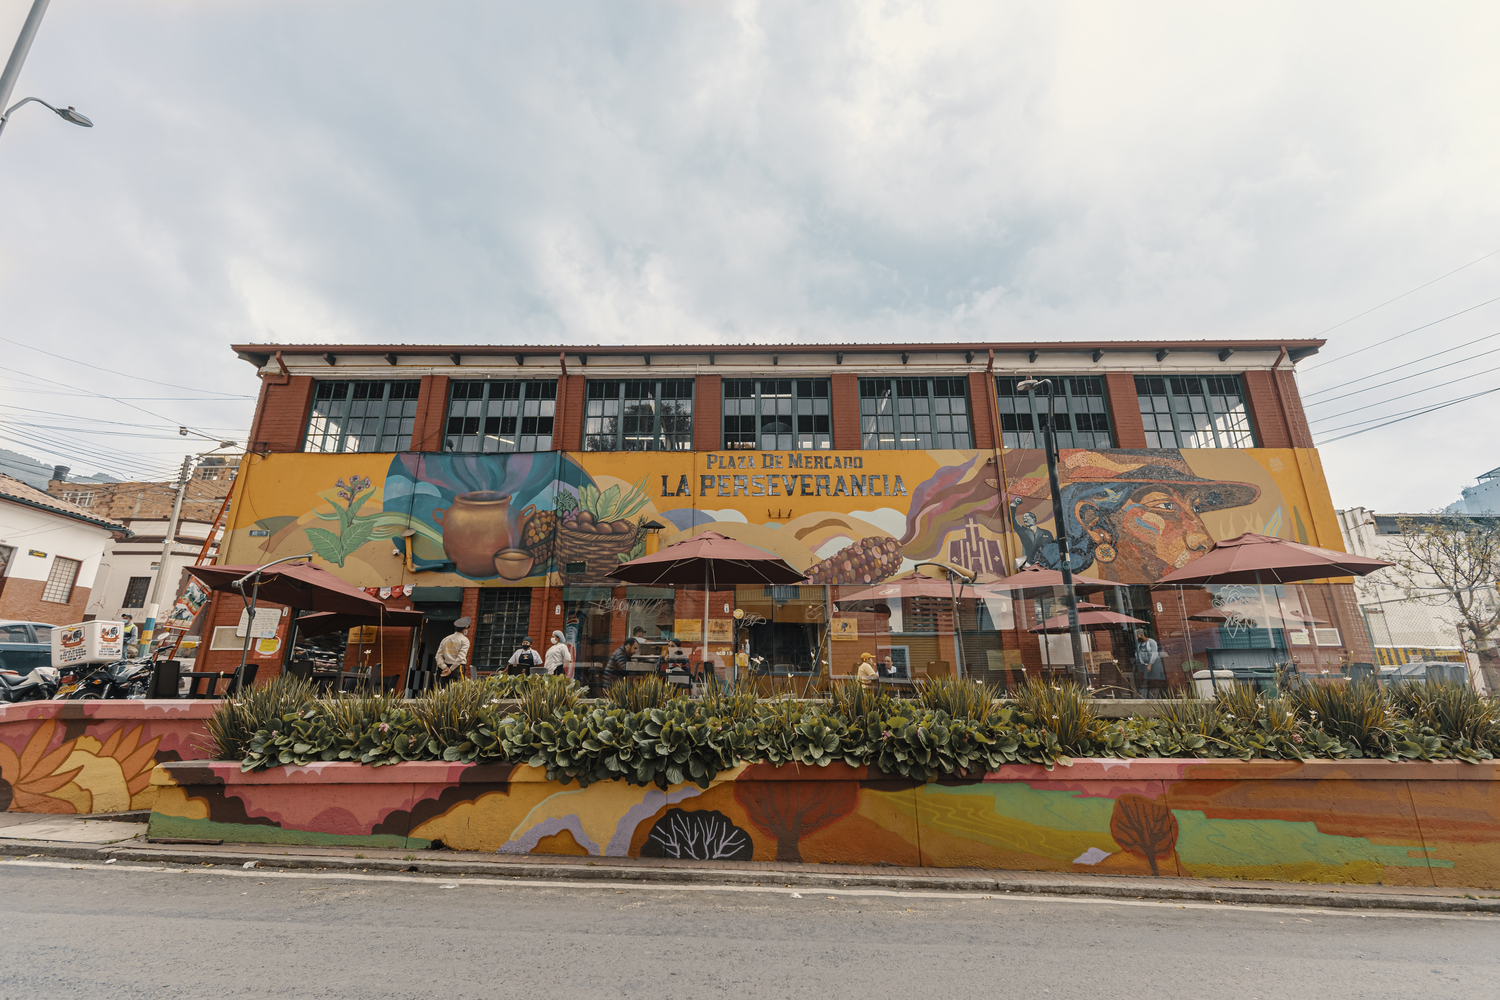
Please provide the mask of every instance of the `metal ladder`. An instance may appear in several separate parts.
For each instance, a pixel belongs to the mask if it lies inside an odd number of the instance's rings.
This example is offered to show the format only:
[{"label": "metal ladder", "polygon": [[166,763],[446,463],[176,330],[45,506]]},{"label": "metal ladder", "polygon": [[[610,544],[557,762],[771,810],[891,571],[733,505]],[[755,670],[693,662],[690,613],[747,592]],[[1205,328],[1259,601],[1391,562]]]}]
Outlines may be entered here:
[{"label": "metal ladder", "polygon": [[[217,512],[193,565],[197,567],[212,564],[218,555],[209,556],[225,522],[228,507],[234,492],[233,481]],[[163,643],[154,659],[174,659],[183,638],[193,625],[191,620],[180,628],[168,627],[171,633],[170,644]]]}]

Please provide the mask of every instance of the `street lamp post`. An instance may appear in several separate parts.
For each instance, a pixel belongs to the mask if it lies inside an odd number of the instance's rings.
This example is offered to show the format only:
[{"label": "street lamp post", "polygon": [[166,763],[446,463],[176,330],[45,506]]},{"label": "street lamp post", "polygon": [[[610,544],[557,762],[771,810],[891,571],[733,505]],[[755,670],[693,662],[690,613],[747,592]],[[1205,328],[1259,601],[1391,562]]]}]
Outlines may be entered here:
[{"label": "street lamp post", "polygon": [[[958,601],[964,585],[973,582],[977,575],[973,570],[946,561],[934,560],[917,563],[914,568],[919,570],[924,567],[931,566],[943,569],[950,586],[950,598],[955,638],[956,663],[958,670],[957,676],[961,678],[967,675],[964,651],[961,644],[962,640]],[[956,591],[954,587],[955,574],[959,577],[960,582]]]},{"label": "street lamp post", "polygon": [[16,109],[29,102],[41,104],[68,122],[85,127],[92,127],[92,121],[71,107],[58,108],[38,98],[32,97],[25,98],[13,105],[9,105],[10,98],[31,45],[50,0],[34,0],[5,68],[0,74],[0,119],[0,133],[4,130],[10,116]]},{"label": "street lamp post", "polygon": [[1048,407],[1043,421],[1044,445],[1053,510],[1056,543],[1058,550],[1071,639],[1074,677],[1081,687],[1087,687],[1087,669],[1084,663],[1082,637],[1078,619],[1076,592],[1073,584],[1070,548],[1057,471],[1057,449],[1054,428],[1055,396],[1051,379],[1028,379],[1015,386],[1018,390],[1030,393],[1045,385],[1047,391]]}]

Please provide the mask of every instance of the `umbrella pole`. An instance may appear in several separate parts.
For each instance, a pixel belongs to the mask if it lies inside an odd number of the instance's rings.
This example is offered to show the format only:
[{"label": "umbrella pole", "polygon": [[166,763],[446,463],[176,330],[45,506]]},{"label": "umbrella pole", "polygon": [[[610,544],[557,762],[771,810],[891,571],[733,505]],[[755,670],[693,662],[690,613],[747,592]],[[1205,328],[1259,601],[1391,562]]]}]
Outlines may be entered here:
[{"label": "umbrella pole", "polygon": [[254,619],[260,579],[257,571],[250,598],[247,603],[247,615],[245,643],[242,648],[242,657],[241,662],[234,672],[228,693],[235,694],[239,692],[248,656],[248,651],[252,640],[254,629]]},{"label": "umbrella pole", "polygon": [[701,674],[705,680],[710,669],[709,638],[709,603],[711,596],[709,588],[710,577],[709,568],[709,561],[704,559],[704,601],[702,625],[702,639],[703,661],[701,669]]}]

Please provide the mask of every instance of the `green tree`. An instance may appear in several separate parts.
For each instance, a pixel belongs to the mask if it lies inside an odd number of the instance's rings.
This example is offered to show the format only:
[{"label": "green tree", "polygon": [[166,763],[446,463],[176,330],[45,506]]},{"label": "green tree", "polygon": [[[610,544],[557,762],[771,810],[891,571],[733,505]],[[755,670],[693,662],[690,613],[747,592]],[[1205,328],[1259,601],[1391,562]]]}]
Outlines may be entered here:
[{"label": "green tree", "polygon": [[1399,523],[1402,538],[1390,556],[1396,565],[1386,571],[1411,600],[1448,611],[1461,631],[1468,633],[1490,693],[1500,692],[1500,652],[1495,641],[1500,632],[1500,548],[1500,517],[1442,516],[1420,520],[1402,519]]}]

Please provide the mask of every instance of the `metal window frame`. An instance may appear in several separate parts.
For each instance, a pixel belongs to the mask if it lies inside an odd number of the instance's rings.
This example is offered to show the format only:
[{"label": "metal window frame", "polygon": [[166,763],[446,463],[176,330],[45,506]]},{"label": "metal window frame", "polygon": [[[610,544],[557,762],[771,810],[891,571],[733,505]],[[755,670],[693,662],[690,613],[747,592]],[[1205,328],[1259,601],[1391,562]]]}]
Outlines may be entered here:
[{"label": "metal window frame", "polygon": [[[967,450],[973,447],[973,425],[974,417],[967,376],[963,375],[929,375],[883,376],[859,376],[858,381],[858,396],[861,406],[865,398],[880,399],[879,395],[867,397],[864,391],[866,383],[889,383],[892,389],[891,400],[901,398],[895,394],[895,383],[902,381],[922,381],[925,385],[928,406],[927,417],[934,421],[939,415],[936,402],[938,398],[950,399],[959,398],[950,394],[939,397],[935,394],[934,383],[939,378],[960,384],[965,405],[964,415],[967,426],[963,432],[964,442],[955,441],[951,448]],[[893,425],[899,413],[891,413],[894,444],[889,447],[882,446],[879,440],[880,430],[878,426],[879,414],[875,414],[877,418],[876,443],[873,449],[866,445],[863,424],[864,413],[860,409],[860,450],[949,450],[935,441],[940,432],[935,429],[929,431],[928,436],[934,439],[931,445],[925,448],[918,443],[906,448],[901,443],[900,430]],[[958,432],[950,432],[955,439],[959,436]]]},{"label": "metal window frame", "polygon": [[[350,409],[354,401],[352,387],[358,384],[382,385],[381,406],[379,418],[383,422],[392,417],[388,411],[391,401],[391,390],[394,385],[417,385],[419,394],[411,399],[415,402],[420,403],[420,379],[315,379],[313,390],[313,397],[304,426],[304,432],[300,450],[305,453],[328,454],[360,454],[381,453],[381,449],[372,449],[367,452],[347,451],[349,432]],[[336,448],[309,452],[308,446],[313,435],[312,424],[319,417],[315,412],[318,400],[317,394],[320,386],[344,384],[351,387],[350,394],[346,398],[344,412],[339,415],[340,425]],[[405,448],[398,441],[395,451],[407,450],[411,442],[408,434]],[[396,420],[406,419],[404,414],[396,414]],[[377,439],[386,437],[382,429]],[[407,398],[404,394],[400,402],[405,403]],[[318,436],[326,439],[326,433]]]},{"label": "metal window frame", "polygon": [[[149,591],[153,577],[147,576],[137,577],[133,576],[128,579],[121,606],[123,608],[143,608]],[[138,596],[134,598],[136,603],[132,603],[132,589],[138,582],[140,586],[140,591]]]},{"label": "metal window frame", "polygon": [[[993,388],[998,403],[1000,382],[1005,379],[1015,383],[1027,378],[1050,379],[1054,393],[1060,384],[1063,391],[1059,395],[1066,405],[1064,412],[1069,418],[1070,430],[1066,432],[1054,431],[1058,434],[1065,433],[1071,436],[1077,434],[1075,417],[1079,415],[1074,406],[1074,399],[1086,400],[1092,397],[1090,393],[1075,397],[1071,383],[1073,379],[1089,378],[1098,380],[1101,390],[1102,412],[1108,428],[1102,432],[1091,428],[1089,434],[1105,433],[1108,439],[1107,448],[1118,448],[1116,424],[1112,417],[1108,381],[1103,374],[1085,373],[1072,375],[1051,374],[996,376]],[[1029,397],[1034,429],[1030,432],[1036,437],[1034,448],[1040,449],[1042,445],[1041,415],[1047,412],[1046,395],[1039,392],[1013,393],[1009,398],[1018,399],[1024,396]],[[1007,433],[1023,433],[1005,431],[1003,427],[1003,413],[998,413],[1002,426],[995,429],[1000,433],[1002,447],[1023,447],[1018,443],[1012,446],[1005,443]],[[1081,447],[1074,438],[1070,445],[1059,444],[1059,447]],[[1082,413],[1092,416],[1085,403]],[[1099,448],[1098,444],[1089,444],[1087,448]]]},{"label": "metal window frame", "polygon": [[[557,379],[542,378],[530,379],[519,378],[515,379],[451,379],[443,419],[442,452],[455,454],[518,454],[554,451],[556,422]],[[553,420],[553,429],[545,435],[537,434],[530,436],[538,438],[545,436],[548,440],[549,447],[525,449],[519,447],[510,451],[501,450],[494,452],[463,450],[450,447],[450,437],[471,437],[484,438],[483,421],[488,418],[490,404],[496,401],[493,397],[493,386],[514,384],[520,387],[519,400],[523,411],[527,400],[526,389],[531,386],[551,387],[552,396],[542,395],[538,397],[543,403],[549,400],[555,405],[552,417],[538,417]],[[476,435],[461,434],[450,435],[447,422],[453,418],[454,393],[458,386],[483,385],[484,389],[481,399],[480,428]],[[519,422],[516,436],[518,446],[523,434]],[[517,416],[518,421],[526,417],[523,412]],[[497,402],[505,402],[504,397]]]},{"label": "metal window frame", "polygon": [[[805,451],[833,450],[833,403],[831,378],[818,376],[779,376],[726,378],[721,381],[720,410],[720,439],[722,449],[728,451]],[[793,421],[793,443],[790,449],[761,449],[759,418],[764,415],[761,410],[762,392],[762,382],[767,381],[789,381],[794,383],[792,394],[793,411],[790,415]],[[798,433],[795,428],[796,412],[796,403],[799,398],[795,382],[822,383],[826,387],[829,404],[829,415],[828,443],[826,447],[819,447],[815,444],[808,448],[802,448],[796,440]],[[753,382],[755,386],[753,397],[754,411],[752,415],[756,420],[755,441],[749,445],[738,443],[732,445],[728,442],[725,427],[724,401],[728,398],[726,394],[729,382]],[[811,400],[820,398],[815,394],[804,398]],[[733,397],[737,400],[745,397]],[[773,394],[774,399],[780,394]]]},{"label": "metal window frame", "polygon": [[[696,379],[689,377],[659,377],[655,378],[623,378],[587,379],[584,391],[582,450],[596,452],[628,450],[623,447],[625,438],[624,423],[624,387],[627,382],[649,382],[653,388],[652,441],[653,447],[639,451],[671,452],[692,451],[694,442],[693,423],[696,419]],[[589,395],[589,386],[611,384],[616,387],[616,399],[621,403],[621,412],[617,415],[613,434],[614,446],[608,449],[590,447],[588,403],[594,398]],[[689,428],[684,439],[672,441],[673,447],[662,447],[666,443],[662,431],[662,385],[669,382],[686,384],[689,388]],[[681,402],[683,397],[677,395],[676,401]]]},{"label": "metal window frame", "polygon": [[[532,588],[501,587],[480,589],[475,615],[476,623],[472,659],[474,670],[505,670],[510,656],[520,645],[521,639],[529,637],[531,610],[533,598]],[[541,656],[545,656],[545,650],[534,643],[532,648]],[[505,614],[505,622],[496,622],[493,618]]]},{"label": "metal window frame", "polygon": [[[44,584],[41,600],[48,603],[70,604],[77,585],[77,580],[82,568],[83,561],[60,556],[54,556],[52,564],[49,568],[48,576]],[[58,568],[65,563],[72,565],[72,573],[66,587],[66,595],[61,599],[47,596],[52,592]]]},{"label": "metal window frame", "polygon": [[[1172,443],[1170,447],[1179,449],[1187,447],[1181,443],[1178,398],[1190,399],[1194,396],[1190,393],[1180,397],[1172,388],[1172,380],[1192,378],[1203,380],[1203,393],[1198,397],[1204,400],[1209,417],[1208,426],[1214,449],[1254,448],[1259,446],[1254,424],[1250,417],[1248,402],[1242,378],[1236,373],[1195,374],[1185,373],[1168,375],[1136,375],[1135,378],[1148,380],[1152,378],[1159,378],[1163,380],[1171,421]],[[1206,380],[1211,378],[1232,379],[1240,404],[1244,411],[1247,432],[1250,439],[1250,444],[1224,443],[1221,439],[1212,408],[1208,401],[1214,394],[1208,390]],[[1137,383],[1137,407],[1142,396]],[[1189,402],[1186,414],[1191,418],[1192,410]],[[1156,394],[1149,391],[1144,398],[1153,398]],[[1159,428],[1153,432],[1160,434]]]}]

